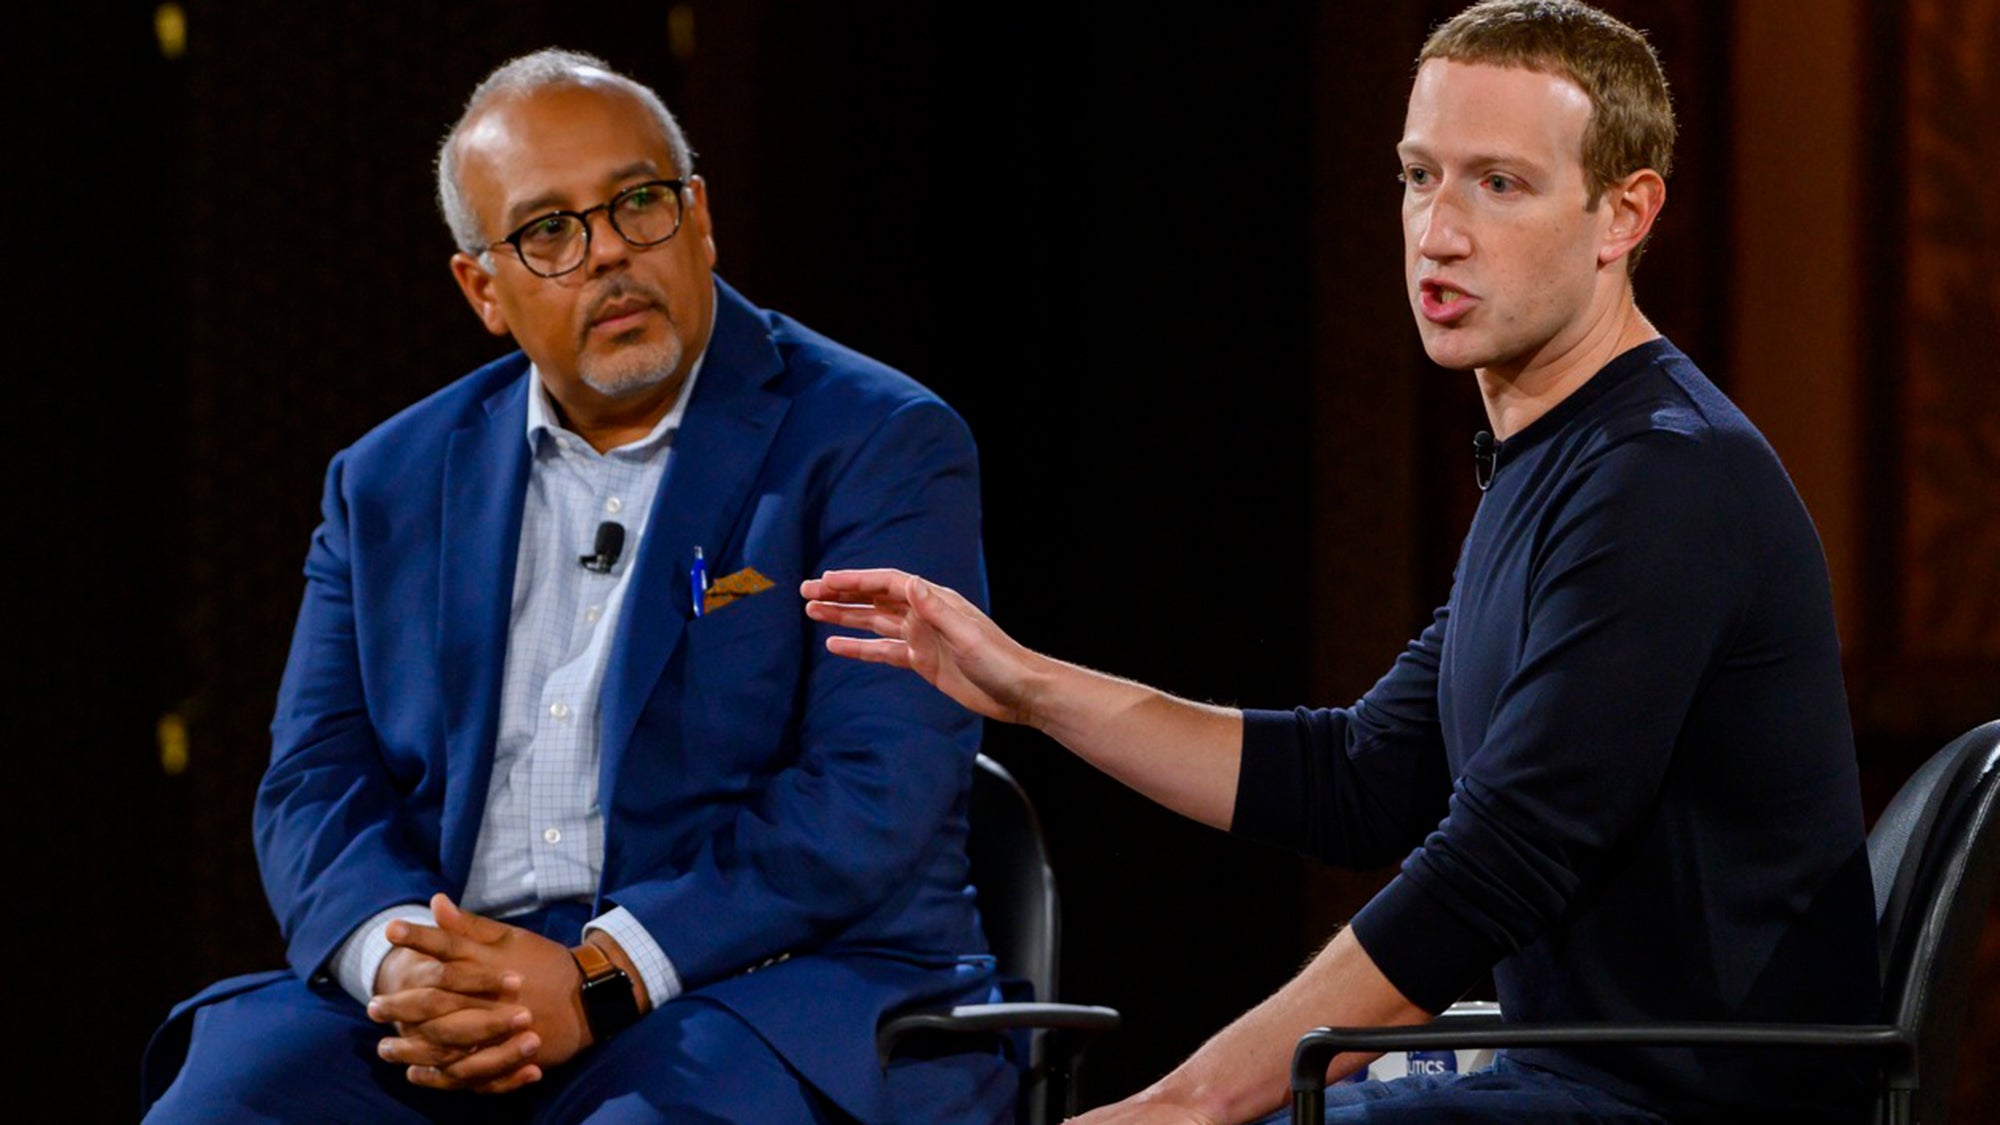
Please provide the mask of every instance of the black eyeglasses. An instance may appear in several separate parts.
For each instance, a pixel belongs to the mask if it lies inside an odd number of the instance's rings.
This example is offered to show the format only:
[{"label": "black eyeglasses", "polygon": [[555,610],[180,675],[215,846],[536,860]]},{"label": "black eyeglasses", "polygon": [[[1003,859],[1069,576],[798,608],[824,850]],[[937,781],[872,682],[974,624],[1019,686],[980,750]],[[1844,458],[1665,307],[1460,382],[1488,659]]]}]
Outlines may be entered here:
[{"label": "black eyeglasses", "polygon": [[533,218],[503,238],[482,248],[487,251],[503,243],[513,247],[525,267],[541,277],[557,277],[576,270],[587,260],[592,236],[590,215],[604,210],[614,231],[630,245],[640,248],[655,246],[674,237],[682,221],[681,197],[687,182],[678,178],[647,181],[624,189],[605,202],[581,211],[553,211]]}]

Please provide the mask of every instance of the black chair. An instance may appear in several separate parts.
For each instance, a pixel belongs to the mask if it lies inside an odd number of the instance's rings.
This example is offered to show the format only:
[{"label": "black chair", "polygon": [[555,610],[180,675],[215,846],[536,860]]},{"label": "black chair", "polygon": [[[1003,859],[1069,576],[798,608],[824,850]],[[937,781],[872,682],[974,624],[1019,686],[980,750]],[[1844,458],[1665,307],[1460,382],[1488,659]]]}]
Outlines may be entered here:
[{"label": "black chair", "polygon": [[1076,1112],[1074,1073],[1091,1036],[1118,1028],[1121,1015],[1111,1008],[1056,1003],[1060,924],[1057,891],[1036,815],[1024,791],[999,763],[981,754],[977,759],[969,813],[968,854],[984,932],[1002,976],[1030,983],[1036,1002],[978,1004],[896,1014],[883,1022],[877,1033],[878,1056],[885,1067],[895,1053],[950,1048],[950,1039],[1027,1029],[1027,1056],[1017,1116],[1027,1125],[1057,1121]]},{"label": "black chair", "polygon": [[1291,1079],[1294,1125],[1320,1125],[1324,1110],[1324,1075],[1335,1054],[1347,1051],[1610,1045],[1837,1049],[1872,1053],[1882,1060],[1876,1120],[1891,1125],[1943,1125],[1956,1065],[1957,1037],[1964,1015],[1975,959],[2000,863],[2000,720],[1969,731],[1936,754],[1902,787],[1868,835],[1868,854],[1873,875],[1883,969],[1884,1023],[1875,1025],[1688,1023],[1501,1024],[1497,1018],[1441,1019],[1423,1027],[1317,1029],[1303,1036],[1295,1051]]}]

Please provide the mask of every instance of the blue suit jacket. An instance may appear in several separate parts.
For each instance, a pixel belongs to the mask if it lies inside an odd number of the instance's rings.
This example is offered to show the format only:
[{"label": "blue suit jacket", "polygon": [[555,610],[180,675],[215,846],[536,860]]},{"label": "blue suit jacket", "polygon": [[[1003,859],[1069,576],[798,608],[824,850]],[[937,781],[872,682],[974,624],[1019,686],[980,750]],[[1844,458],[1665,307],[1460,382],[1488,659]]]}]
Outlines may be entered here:
[{"label": "blue suit jacket", "polygon": [[[720,281],[714,335],[635,560],[601,698],[605,853],[598,909],[629,908],[667,952],[687,989],[735,1010],[815,1085],[864,1121],[925,1118],[907,1103],[938,1095],[919,1072],[877,1067],[871,1035],[881,1013],[901,1006],[981,994],[992,978],[967,885],[965,809],[979,722],[907,672],[829,657],[795,590],[800,579],[837,566],[897,565],[982,597],[977,468],[968,430],[947,406],[908,378],[744,300]],[[529,448],[524,437],[528,363],[519,353],[479,369],[390,420],[333,459],[306,569],[308,583],[273,724],[274,748],[254,814],[258,857],[295,973],[314,975],[358,923],[383,908],[465,888],[492,767]],[[775,587],[699,618],[692,616],[687,567],[700,546],[715,577],[753,566]]]}]

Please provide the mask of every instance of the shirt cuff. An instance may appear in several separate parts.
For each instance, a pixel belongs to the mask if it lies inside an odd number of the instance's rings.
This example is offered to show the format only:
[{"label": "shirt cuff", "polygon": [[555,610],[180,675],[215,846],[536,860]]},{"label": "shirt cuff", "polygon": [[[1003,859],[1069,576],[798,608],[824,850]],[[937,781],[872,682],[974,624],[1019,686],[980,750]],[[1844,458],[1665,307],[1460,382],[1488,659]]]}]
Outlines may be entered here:
[{"label": "shirt cuff", "polygon": [[355,929],[335,952],[330,965],[332,975],[343,990],[365,1006],[374,994],[374,984],[380,966],[392,947],[385,934],[387,923],[398,918],[428,926],[436,925],[433,914],[427,907],[415,904],[400,904],[383,910],[372,916]]},{"label": "shirt cuff", "polygon": [[670,959],[633,914],[624,907],[618,907],[584,924],[584,934],[600,930],[616,941],[633,963],[645,987],[652,1007],[657,1008],[681,994],[683,990],[681,981]]}]

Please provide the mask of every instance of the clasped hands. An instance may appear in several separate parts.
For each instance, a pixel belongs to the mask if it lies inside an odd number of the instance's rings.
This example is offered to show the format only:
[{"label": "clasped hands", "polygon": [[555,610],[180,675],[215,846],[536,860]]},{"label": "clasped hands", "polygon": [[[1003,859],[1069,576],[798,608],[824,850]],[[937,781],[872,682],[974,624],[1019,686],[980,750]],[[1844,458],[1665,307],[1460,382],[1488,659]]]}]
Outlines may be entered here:
[{"label": "clasped hands", "polygon": [[591,1042],[582,1007],[579,972],[568,948],[539,934],[463,910],[442,893],[430,901],[436,926],[393,920],[385,931],[393,947],[381,965],[367,1013],[377,1023],[393,1024],[396,1034],[382,1039],[377,1052],[387,1061],[404,1064],[409,1082],[429,1088],[494,1093],[513,1091],[541,1079],[545,1068],[566,1062]]}]

